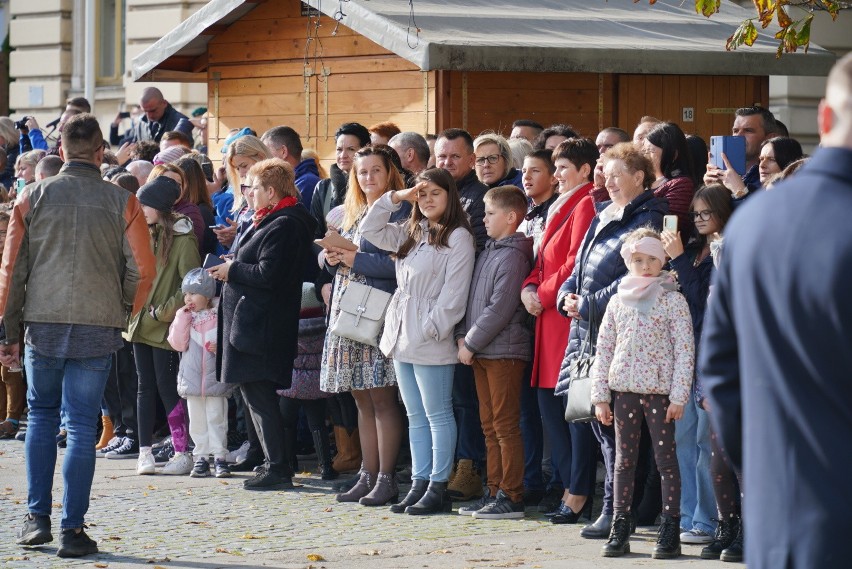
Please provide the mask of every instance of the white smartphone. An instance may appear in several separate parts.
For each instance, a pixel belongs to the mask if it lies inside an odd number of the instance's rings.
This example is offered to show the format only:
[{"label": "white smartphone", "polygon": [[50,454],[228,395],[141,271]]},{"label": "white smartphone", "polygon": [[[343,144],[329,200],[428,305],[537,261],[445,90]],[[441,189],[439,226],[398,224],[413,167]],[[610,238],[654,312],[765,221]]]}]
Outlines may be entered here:
[{"label": "white smartphone", "polygon": [[665,215],[663,219],[663,231],[669,231],[673,233],[677,233],[678,219],[676,215]]}]

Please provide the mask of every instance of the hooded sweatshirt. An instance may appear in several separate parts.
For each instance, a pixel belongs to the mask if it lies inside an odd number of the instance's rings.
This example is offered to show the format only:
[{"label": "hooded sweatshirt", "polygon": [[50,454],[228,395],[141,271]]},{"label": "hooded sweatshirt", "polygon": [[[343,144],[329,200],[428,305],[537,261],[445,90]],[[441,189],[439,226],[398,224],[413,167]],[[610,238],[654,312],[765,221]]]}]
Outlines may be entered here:
[{"label": "hooded sweatshirt", "polygon": [[464,337],[465,345],[477,358],[490,359],[514,359],[527,361],[531,359],[530,333],[525,324],[527,314],[520,300],[522,283],[533,267],[533,239],[517,232],[501,240],[489,239],[476,261],[469,293],[465,317],[456,328],[456,338]]}]

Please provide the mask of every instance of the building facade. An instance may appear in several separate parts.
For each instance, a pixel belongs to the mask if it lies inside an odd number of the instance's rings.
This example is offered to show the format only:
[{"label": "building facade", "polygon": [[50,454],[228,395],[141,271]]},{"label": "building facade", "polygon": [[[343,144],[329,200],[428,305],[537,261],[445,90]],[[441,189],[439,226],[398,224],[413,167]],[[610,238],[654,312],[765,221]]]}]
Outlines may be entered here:
[{"label": "building facade", "polygon": [[[42,127],[59,117],[68,97],[85,96],[86,0],[9,0],[8,5],[10,55],[9,60],[9,114],[16,120],[25,115],[33,115]],[[92,2],[95,8],[95,86],[93,108],[107,134],[109,125],[120,111],[128,110],[138,102],[140,91],[150,85],[131,81],[126,71],[132,59],[203,6],[205,1],[121,0],[96,0]],[[167,83],[158,86],[169,102],[186,114],[206,103],[206,89],[201,84]]]}]

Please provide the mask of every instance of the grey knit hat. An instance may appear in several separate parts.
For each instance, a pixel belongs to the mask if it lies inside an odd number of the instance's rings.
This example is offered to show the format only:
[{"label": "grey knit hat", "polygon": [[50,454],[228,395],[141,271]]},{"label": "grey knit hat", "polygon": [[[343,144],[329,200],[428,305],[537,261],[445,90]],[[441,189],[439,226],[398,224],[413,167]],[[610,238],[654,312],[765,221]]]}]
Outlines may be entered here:
[{"label": "grey knit hat", "polygon": [[196,268],[190,270],[183,279],[181,288],[183,293],[200,294],[209,299],[215,296],[216,292],[216,282],[208,272],[202,268]]},{"label": "grey knit hat", "polygon": [[165,176],[158,176],[153,180],[145,184],[137,191],[136,196],[140,203],[162,212],[171,212],[175,203],[180,196],[181,189],[178,183],[174,180]]}]

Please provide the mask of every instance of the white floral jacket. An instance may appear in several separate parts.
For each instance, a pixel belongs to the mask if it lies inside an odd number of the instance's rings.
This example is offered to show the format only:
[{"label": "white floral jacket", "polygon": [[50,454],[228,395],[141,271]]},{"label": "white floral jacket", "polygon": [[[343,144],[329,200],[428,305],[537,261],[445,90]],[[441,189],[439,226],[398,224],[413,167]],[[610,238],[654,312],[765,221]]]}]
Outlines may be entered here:
[{"label": "white floral jacket", "polygon": [[668,394],[672,403],[684,405],[690,396],[694,370],[694,341],[690,312],[686,301],[682,294],[672,291],[664,291],[648,314],[642,314],[634,308],[626,306],[617,293],[607,306],[596,344],[596,358],[591,371],[593,382],[591,399],[593,404],[611,401],[611,391],[647,394]]}]

